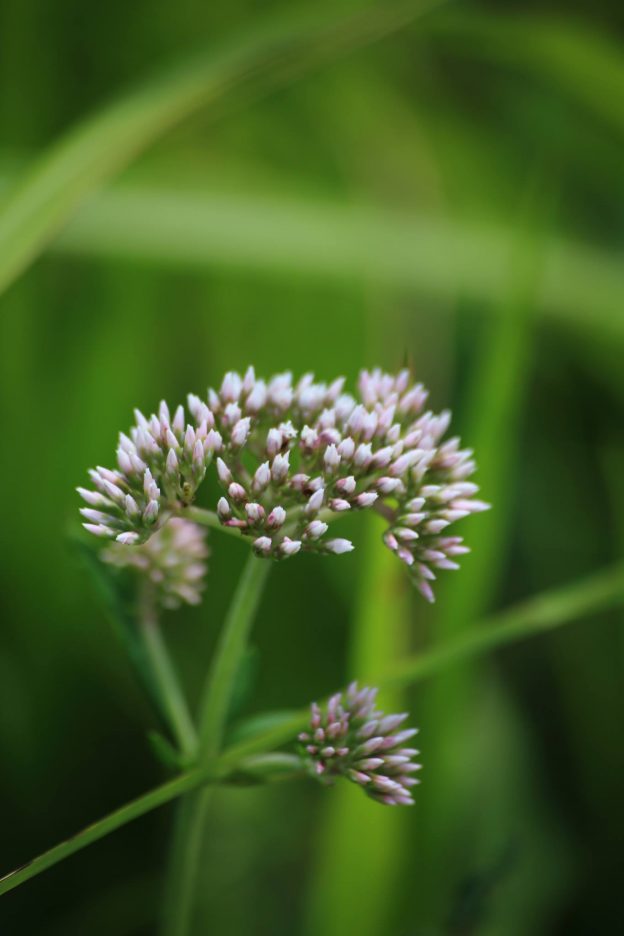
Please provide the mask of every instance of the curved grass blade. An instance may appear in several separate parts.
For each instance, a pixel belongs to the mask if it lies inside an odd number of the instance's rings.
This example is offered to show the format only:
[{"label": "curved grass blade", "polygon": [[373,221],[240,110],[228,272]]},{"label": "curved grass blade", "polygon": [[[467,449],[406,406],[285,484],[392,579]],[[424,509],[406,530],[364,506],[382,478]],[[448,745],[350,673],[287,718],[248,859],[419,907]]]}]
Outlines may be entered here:
[{"label": "curved grass blade", "polygon": [[[312,277],[326,277],[395,286],[428,298],[454,299],[459,292],[482,303],[488,315],[502,313],[507,288],[505,274],[511,250],[517,250],[518,234],[512,227],[472,223],[450,217],[401,214],[370,205],[310,202],[271,195],[201,191],[183,192],[124,184],[94,197],[79,212],[53,246],[55,251],[71,256],[127,258],[177,269],[199,270],[218,264],[235,268],[298,273]],[[540,289],[534,300],[540,314],[560,322],[592,326],[620,336],[624,335],[624,272],[619,256],[551,236],[542,242]]]},{"label": "curved grass blade", "polygon": [[200,109],[210,105],[222,107],[224,99],[234,95],[257,96],[351,50],[399,29],[428,8],[437,0],[412,0],[328,21],[325,10],[310,19],[280,20],[264,28],[254,27],[253,32],[198,57],[195,61],[163,74],[89,118],[51,147],[36,163],[8,197],[0,214],[0,293],[34,260],[87,196],[132,161],[155,140]]}]

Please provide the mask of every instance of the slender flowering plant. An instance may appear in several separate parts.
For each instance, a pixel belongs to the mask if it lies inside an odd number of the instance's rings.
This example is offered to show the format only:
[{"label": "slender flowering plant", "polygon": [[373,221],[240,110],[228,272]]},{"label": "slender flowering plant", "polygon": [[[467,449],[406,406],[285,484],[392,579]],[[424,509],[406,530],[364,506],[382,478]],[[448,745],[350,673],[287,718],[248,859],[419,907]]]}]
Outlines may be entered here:
[{"label": "slender flowering plant", "polygon": [[[407,713],[384,715],[376,706],[377,689],[353,684],[321,705],[313,704],[309,719],[297,715],[277,744],[291,738],[292,752],[274,752],[243,743],[244,755],[223,751],[233,699],[253,620],[271,564],[304,552],[338,556],[354,549],[352,541],[333,534],[332,523],[357,511],[376,511],[385,521],[384,543],[404,566],[420,594],[433,602],[432,584],[439,570],[458,568],[457,559],[468,551],[461,537],[450,532],[453,523],[487,508],[471,479],[476,463],[457,437],[447,437],[451,413],[435,414],[426,408],[427,391],[404,370],[391,376],[378,369],[361,373],[354,394],[346,391],[343,377],[324,384],[308,373],[295,382],[289,372],[262,379],[250,367],[244,375],[228,372],[217,389],[209,389],[205,399],[190,393],[185,407],[170,408],[164,400],[149,418],[136,409],[134,426],[119,436],[115,467],[91,470],[91,487],[81,487],[83,525],[98,545],[95,567],[106,579],[106,594],[118,594],[122,631],[133,661],[168,734],[151,734],[156,752],[179,775],[15,872],[9,878],[22,880],[162,802],[181,796],[165,912],[165,936],[189,936],[192,920],[203,819],[213,784],[310,775],[326,786],[343,777],[357,785],[375,802],[392,806],[413,804],[417,750],[409,745],[417,729],[405,726]],[[208,527],[247,541],[251,549],[209,665],[196,716],[192,714],[160,629],[160,612],[201,601],[209,553],[205,538]],[[195,504],[209,471],[222,489],[212,511]],[[126,587],[116,592],[117,579],[136,584],[128,604]],[[16,884],[0,878],[0,893]]]}]

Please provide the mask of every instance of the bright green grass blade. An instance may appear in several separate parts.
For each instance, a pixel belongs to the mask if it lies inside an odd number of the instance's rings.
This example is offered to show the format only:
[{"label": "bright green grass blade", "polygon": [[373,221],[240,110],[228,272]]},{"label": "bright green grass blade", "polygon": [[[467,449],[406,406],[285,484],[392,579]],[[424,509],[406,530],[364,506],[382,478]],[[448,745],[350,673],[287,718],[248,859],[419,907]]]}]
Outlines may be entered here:
[{"label": "bright green grass blade", "polygon": [[328,23],[325,12],[311,20],[300,17],[265,28],[255,25],[252,32],[173,71],[163,74],[91,117],[70,132],[41,157],[8,198],[0,215],[0,292],[4,290],[41,251],[89,194],[119,171],[159,137],[203,107],[220,105],[233,93],[255,97],[319,64],[345,54],[349,49],[368,43],[401,27],[429,8],[428,0],[410,1],[378,9],[370,9],[349,18],[338,18]]},{"label": "bright green grass blade", "polygon": [[[494,504],[491,511],[474,522],[474,528],[464,531],[472,551],[454,581],[448,583],[440,601],[440,613],[435,630],[435,644],[467,634],[495,597],[509,550],[512,506],[509,502],[518,460],[521,420],[530,377],[534,299],[539,287],[541,271],[541,237],[535,229],[535,210],[543,211],[543,194],[533,184],[525,197],[517,227],[522,234],[507,269],[507,295],[500,320],[478,344],[467,415],[462,431],[463,441],[475,450],[479,469],[478,479],[484,498]],[[434,741],[427,766],[434,781],[422,788],[423,816],[420,831],[424,857],[420,898],[428,924],[441,925],[453,904],[461,880],[470,873],[481,835],[479,827],[463,838],[473,843],[463,851],[453,847],[459,832],[472,824],[471,805],[474,792],[469,779],[476,783],[482,766],[473,736],[478,730],[481,693],[475,689],[488,684],[488,675],[471,661],[432,684],[424,698],[424,718],[428,734]]]},{"label": "bright green grass blade", "polygon": [[[73,256],[123,258],[151,262],[167,267],[194,270],[220,265],[235,268],[361,281],[398,287],[420,296],[454,300],[459,292],[484,304],[485,314],[505,314],[506,271],[517,237],[512,227],[491,225],[446,217],[396,213],[369,205],[312,202],[275,195],[211,192],[177,192],[124,185],[98,195],[85,205],[53,247],[61,253]],[[542,276],[535,302],[541,314],[565,323],[578,323],[624,337],[624,270],[618,256],[551,236],[543,243]]]},{"label": "bright green grass blade", "polygon": [[[399,810],[380,808],[352,784],[343,783],[328,792],[308,895],[304,931],[310,936],[323,932],[327,936],[342,936],[346,933],[356,933],[360,936],[377,936],[388,922],[392,909],[398,869],[401,861],[401,842],[406,830]],[[380,518],[371,516],[366,535],[364,565],[357,609],[354,616],[349,665],[351,675],[362,685],[368,684],[380,668],[389,667],[406,652],[410,625],[408,614],[408,581],[395,557],[380,546],[384,525]],[[382,692],[379,705],[387,712],[401,711],[403,704],[401,692],[396,688]]]}]

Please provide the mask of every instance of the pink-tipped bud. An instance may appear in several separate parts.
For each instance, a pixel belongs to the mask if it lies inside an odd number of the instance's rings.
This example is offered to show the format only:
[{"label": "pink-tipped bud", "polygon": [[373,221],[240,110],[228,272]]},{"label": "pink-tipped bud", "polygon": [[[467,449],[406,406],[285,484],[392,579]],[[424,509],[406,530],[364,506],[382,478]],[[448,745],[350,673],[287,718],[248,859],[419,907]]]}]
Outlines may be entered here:
[{"label": "pink-tipped bud", "polygon": [[282,554],[287,557],[294,555],[300,551],[302,545],[301,541],[294,541],[287,537],[280,543],[279,549]]},{"label": "pink-tipped bud", "polygon": [[283,525],[286,519],[286,511],[280,506],[276,506],[270,513],[267,519],[267,526],[272,529],[277,529]]},{"label": "pink-tipped bud", "polygon": [[265,519],[265,511],[261,504],[253,503],[247,503],[245,506],[245,511],[248,519],[251,524],[259,524]]},{"label": "pink-tipped bud", "polygon": [[247,496],[246,492],[243,486],[236,482],[232,482],[228,487],[228,493],[232,500],[239,502],[245,501]]}]

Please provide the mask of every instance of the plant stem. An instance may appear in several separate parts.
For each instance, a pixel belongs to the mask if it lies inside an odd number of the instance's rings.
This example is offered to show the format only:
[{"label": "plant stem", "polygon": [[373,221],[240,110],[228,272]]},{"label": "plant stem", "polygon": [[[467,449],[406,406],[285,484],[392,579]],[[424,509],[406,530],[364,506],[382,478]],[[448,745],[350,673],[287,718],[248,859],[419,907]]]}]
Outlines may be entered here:
[{"label": "plant stem", "polygon": [[241,540],[241,533],[237,528],[224,526],[220,521],[216,513],[205,509],[193,506],[189,506],[179,510],[178,516],[185,518],[206,527],[237,538]]},{"label": "plant stem", "polygon": [[[246,650],[250,631],[270,567],[269,561],[250,555],[244,569],[223,627],[211,666],[209,670],[200,702],[198,762],[203,769],[214,769],[221,745],[238,673]],[[172,852],[163,931],[167,936],[186,936],[191,927],[203,838],[204,820],[212,793],[210,787],[193,792],[182,801],[177,819]]]},{"label": "plant stem", "polygon": [[248,558],[223,627],[212,663],[204,687],[200,703],[199,720],[199,761],[204,764],[210,762],[219,752],[238,671],[247,648],[248,638],[271,565],[269,561],[255,557],[252,553]]},{"label": "plant stem", "polygon": [[194,770],[183,774],[128,803],[32,860],[6,875],[0,879],[0,896],[6,893],[77,852],[137,818],[189,791],[194,789],[205,783],[210,779],[206,771]]},{"label": "plant stem", "polygon": [[141,590],[139,605],[138,626],[153,675],[163,713],[181,754],[190,760],[196,755],[198,741],[196,731],[182,690],[160,630],[153,586],[151,582],[145,582]]},{"label": "plant stem", "polygon": [[[624,604],[624,565],[620,563],[578,582],[537,596],[499,615],[480,627],[471,639],[463,638],[433,653],[410,658],[383,678],[372,681],[382,685],[413,684],[443,669],[449,664],[472,655],[477,656],[504,645],[558,628],[589,614]],[[0,896],[10,891],[80,850],[133,820],[178,797],[211,782],[222,782],[238,766],[252,755],[270,751],[291,740],[306,722],[309,714],[308,709],[294,713],[291,720],[228,749],[218,758],[212,768],[199,768],[185,773],[134,800],[0,879]]]}]

